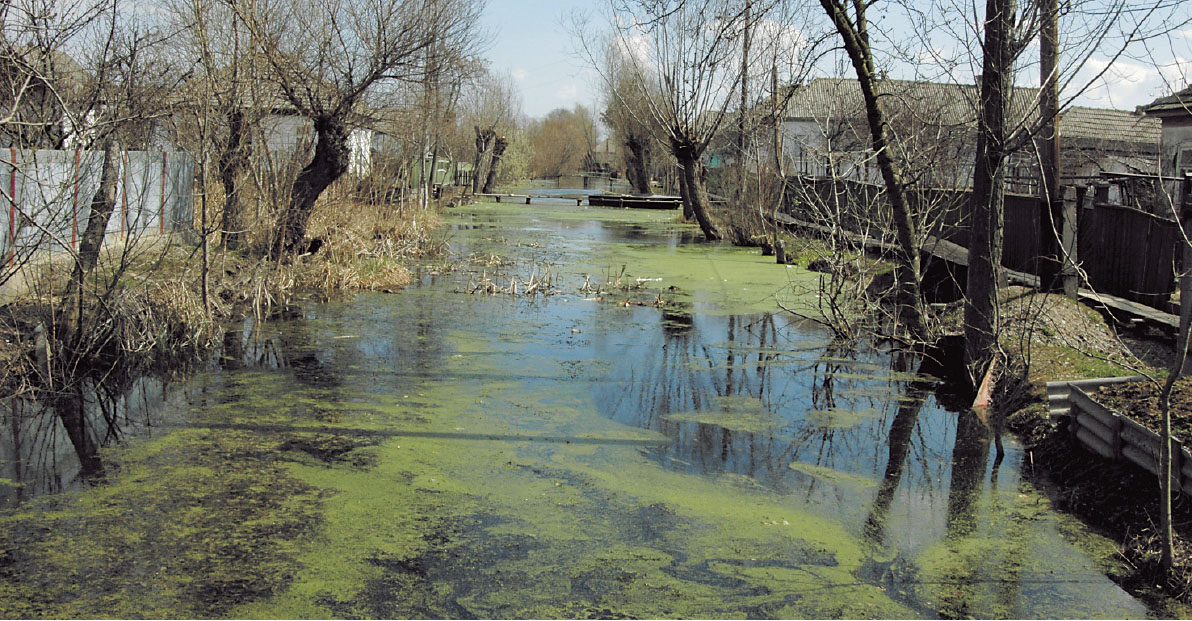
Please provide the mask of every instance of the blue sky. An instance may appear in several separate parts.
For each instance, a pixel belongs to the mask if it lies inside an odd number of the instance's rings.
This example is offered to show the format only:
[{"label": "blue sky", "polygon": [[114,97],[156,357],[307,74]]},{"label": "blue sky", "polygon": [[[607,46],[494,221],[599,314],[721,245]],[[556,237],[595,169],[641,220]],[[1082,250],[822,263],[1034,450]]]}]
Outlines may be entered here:
[{"label": "blue sky", "polygon": [[483,16],[483,25],[493,39],[487,56],[497,74],[508,73],[522,93],[524,113],[530,117],[542,117],[555,108],[572,108],[577,102],[589,107],[599,106],[598,77],[583,60],[573,55],[573,35],[568,24],[569,16],[573,10],[590,11],[596,4],[590,0],[489,0]]},{"label": "blue sky", "polygon": [[[576,47],[568,18],[573,11],[592,12],[605,5],[601,0],[489,0],[483,14],[483,26],[493,38],[487,56],[495,73],[509,75],[522,94],[524,114],[529,117],[542,117],[555,108],[570,108],[578,103],[594,108],[601,106],[599,78],[586,62],[574,54]],[[1078,105],[1132,109],[1185,84],[1192,71],[1192,26],[1184,25],[1144,54],[1130,54],[1120,59],[1102,80],[1074,103]],[[1104,66],[1104,59],[1095,57],[1077,82],[1086,83],[1096,71]],[[599,18],[592,20],[594,27],[604,27],[604,22]],[[1192,1],[1185,4],[1192,12]]]}]

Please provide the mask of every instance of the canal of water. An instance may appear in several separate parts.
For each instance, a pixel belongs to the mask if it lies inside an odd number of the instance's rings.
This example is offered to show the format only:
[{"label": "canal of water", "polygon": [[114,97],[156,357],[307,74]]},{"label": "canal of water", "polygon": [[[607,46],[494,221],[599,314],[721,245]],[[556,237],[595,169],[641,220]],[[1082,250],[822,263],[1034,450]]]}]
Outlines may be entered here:
[{"label": "canal of water", "polygon": [[[422,266],[420,283],[397,295],[363,294],[346,303],[306,305],[298,318],[233,330],[210,367],[182,383],[144,377],[128,385],[81,389],[53,404],[7,403],[0,438],[0,616],[516,618],[753,617],[1141,617],[1147,610],[1105,577],[1114,546],[1051,506],[1023,475],[1030,462],[1011,438],[1000,439],[975,413],[943,408],[917,361],[870,346],[842,350],[814,326],[778,308],[814,309],[817,275],[778,265],[751,250],[695,243],[696,231],[675,221],[675,212],[591,209],[561,202],[533,206],[482,204],[450,211],[446,218],[454,262]],[[467,293],[511,286],[532,295]]]}]

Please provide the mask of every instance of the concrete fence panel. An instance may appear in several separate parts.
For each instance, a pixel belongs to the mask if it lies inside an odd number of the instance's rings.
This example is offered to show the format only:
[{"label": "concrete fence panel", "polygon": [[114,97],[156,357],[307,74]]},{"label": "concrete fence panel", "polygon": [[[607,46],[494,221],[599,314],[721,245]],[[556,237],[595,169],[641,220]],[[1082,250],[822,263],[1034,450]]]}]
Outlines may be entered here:
[{"label": "concrete fence panel", "polygon": [[[86,226],[92,200],[100,185],[104,156],[104,151],[21,150],[0,148],[0,252],[5,258],[43,252],[59,252],[75,249]],[[116,208],[108,222],[107,235],[121,236],[165,233],[191,229],[193,220],[193,182],[195,167],[193,155],[183,152],[126,151],[118,157]]]}]

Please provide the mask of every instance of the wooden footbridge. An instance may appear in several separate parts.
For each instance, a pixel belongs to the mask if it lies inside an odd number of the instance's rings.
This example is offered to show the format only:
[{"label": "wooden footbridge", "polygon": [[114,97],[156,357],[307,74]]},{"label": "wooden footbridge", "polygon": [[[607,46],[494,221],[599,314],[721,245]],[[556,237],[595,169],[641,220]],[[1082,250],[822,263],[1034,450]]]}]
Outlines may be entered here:
[{"label": "wooden footbridge", "polygon": [[477,193],[473,196],[495,200],[498,204],[504,199],[521,202],[528,205],[535,199],[568,200],[575,200],[577,206],[581,206],[585,200],[594,207],[634,208],[645,209],[677,209],[682,205],[680,196],[665,195],[614,194],[610,193],[588,194],[537,194],[489,193]]},{"label": "wooden footbridge", "polygon": [[503,198],[512,201],[523,201],[527,205],[531,204],[532,199],[539,198],[537,199],[575,200],[577,206],[582,205],[583,201],[587,199],[587,195],[578,194],[558,195],[528,194],[500,193],[477,193],[472,196],[480,198],[494,199],[496,203],[501,203]]}]

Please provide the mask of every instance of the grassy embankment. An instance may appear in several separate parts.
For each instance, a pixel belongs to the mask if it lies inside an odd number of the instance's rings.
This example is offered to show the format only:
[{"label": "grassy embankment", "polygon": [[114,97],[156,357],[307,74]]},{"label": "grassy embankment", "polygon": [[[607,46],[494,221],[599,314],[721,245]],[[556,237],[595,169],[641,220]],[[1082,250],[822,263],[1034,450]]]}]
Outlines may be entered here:
[{"label": "grassy embankment", "polygon": [[249,228],[245,251],[231,251],[211,243],[206,298],[203,294],[203,258],[195,234],[106,241],[100,261],[84,290],[81,328],[72,339],[60,330],[65,306],[62,297],[73,264],[65,254],[35,261],[9,282],[0,303],[0,384],[8,394],[52,392],[86,375],[132,374],[150,368],[180,369],[210,350],[223,335],[223,325],[248,316],[266,319],[301,298],[329,299],[356,291],[396,291],[412,281],[406,265],[411,259],[441,251],[444,242],[436,235],[440,222],[435,210],[372,204],[346,199],[322,201],[309,222],[308,237],[324,242],[317,252],[281,263],[263,259],[267,226]]}]

